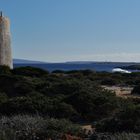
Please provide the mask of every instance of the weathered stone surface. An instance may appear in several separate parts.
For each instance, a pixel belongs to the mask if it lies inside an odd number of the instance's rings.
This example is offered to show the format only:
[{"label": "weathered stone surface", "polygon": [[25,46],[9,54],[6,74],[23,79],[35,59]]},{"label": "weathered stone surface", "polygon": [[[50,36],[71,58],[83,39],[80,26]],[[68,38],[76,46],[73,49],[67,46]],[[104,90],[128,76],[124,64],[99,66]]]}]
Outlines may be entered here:
[{"label": "weathered stone surface", "polygon": [[10,26],[10,22],[8,18],[6,17],[0,16],[0,65],[5,65],[11,67],[9,68],[13,68],[12,56],[11,49],[11,41]]}]

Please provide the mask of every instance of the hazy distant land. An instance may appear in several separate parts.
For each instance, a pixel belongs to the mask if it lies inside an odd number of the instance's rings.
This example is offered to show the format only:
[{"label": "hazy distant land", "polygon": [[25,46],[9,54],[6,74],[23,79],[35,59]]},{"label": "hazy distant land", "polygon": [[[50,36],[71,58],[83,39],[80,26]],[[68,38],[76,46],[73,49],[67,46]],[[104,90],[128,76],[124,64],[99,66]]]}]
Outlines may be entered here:
[{"label": "hazy distant land", "polygon": [[[58,70],[62,70],[66,71],[73,70],[83,70],[88,69],[98,71],[103,71],[112,72],[113,69],[116,68],[128,69],[132,67],[130,66],[135,66],[139,66],[140,63],[130,62],[106,62],[90,61],[77,61],[61,62],[45,62],[29,60],[19,59],[15,59],[13,60],[14,64],[14,67],[29,66],[37,67],[47,70],[51,71]],[[132,70],[136,70],[133,68],[134,69],[129,69]],[[137,70],[139,70],[140,69],[136,69]],[[136,67],[137,68],[139,67]]]}]

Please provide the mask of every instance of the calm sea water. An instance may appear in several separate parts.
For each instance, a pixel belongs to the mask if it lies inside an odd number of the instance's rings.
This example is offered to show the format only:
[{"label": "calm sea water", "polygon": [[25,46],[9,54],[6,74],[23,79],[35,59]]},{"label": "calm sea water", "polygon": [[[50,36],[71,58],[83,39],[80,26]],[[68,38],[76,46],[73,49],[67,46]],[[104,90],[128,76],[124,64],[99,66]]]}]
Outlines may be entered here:
[{"label": "calm sea water", "polygon": [[83,70],[88,69],[98,71],[103,71],[112,72],[113,67],[114,68],[117,68],[123,66],[128,66],[133,64],[137,64],[135,63],[115,63],[117,62],[113,63],[114,62],[108,63],[95,62],[93,63],[53,63],[37,64],[14,64],[14,67],[29,66],[41,68],[49,71],[60,70],[68,71],[71,70]]}]

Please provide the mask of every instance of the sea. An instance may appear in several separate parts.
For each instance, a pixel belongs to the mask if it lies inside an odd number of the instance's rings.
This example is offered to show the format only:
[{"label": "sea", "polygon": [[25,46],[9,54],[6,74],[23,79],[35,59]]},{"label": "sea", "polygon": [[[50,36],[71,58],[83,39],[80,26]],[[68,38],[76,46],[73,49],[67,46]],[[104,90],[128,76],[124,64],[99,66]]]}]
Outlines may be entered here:
[{"label": "sea", "polygon": [[140,63],[130,63],[126,62],[128,63],[122,62],[67,62],[63,63],[15,63],[13,68],[18,67],[30,66],[39,68],[50,71],[51,72],[57,70],[69,71],[72,70],[92,70],[100,72],[104,71],[109,72],[113,72],[111,71],[115,68],[118,68],[124,66],[128,66],[136,64],[140,64]]}]

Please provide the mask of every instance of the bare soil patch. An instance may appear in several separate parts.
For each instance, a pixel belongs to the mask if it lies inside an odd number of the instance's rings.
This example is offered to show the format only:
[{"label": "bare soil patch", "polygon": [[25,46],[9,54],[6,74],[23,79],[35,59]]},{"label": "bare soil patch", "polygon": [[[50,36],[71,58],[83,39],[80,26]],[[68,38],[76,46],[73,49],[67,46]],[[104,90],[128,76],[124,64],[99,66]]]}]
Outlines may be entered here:
[{"label": "bare soil patch", "polygon": [[129,87],[125,86],[121,87],[123,86],[103,86],[103,88],[104,88],[111,91],[115,92],[116,95],[120,97],[127,98],[129,97],[134,98],[140,98],[140,96],[139,95],[135,95],[133,94],[132,96],[131,92],[133,89],[133,87]]}]

